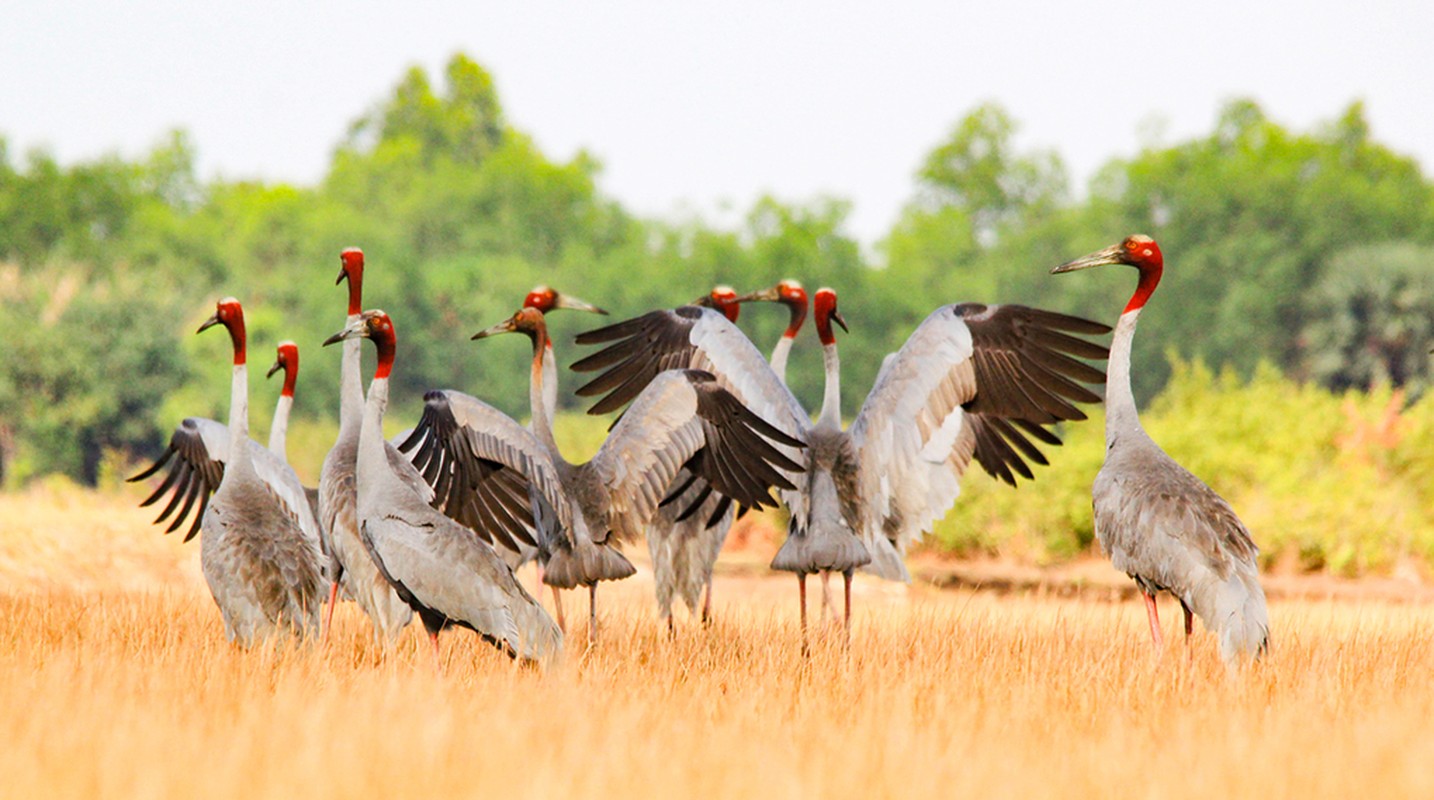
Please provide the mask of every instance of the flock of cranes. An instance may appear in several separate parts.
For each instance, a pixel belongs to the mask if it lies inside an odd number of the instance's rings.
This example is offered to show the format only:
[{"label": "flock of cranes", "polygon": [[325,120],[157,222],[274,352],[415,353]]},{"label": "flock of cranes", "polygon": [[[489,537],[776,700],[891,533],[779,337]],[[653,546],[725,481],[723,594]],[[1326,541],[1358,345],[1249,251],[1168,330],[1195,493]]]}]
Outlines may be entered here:
[{"label": "flock of cranes", "polygon": [[[337,283],[348,283],[346,325],[323,344],[342,344],[339,438],[325,459],[318,490],[304,488],[286,461],[284,434],[298,368],[298,346],[284,341],[270,375],[282,369],[286,378],[267,449],[249,438],[244,308],[225,297],[200,331],[223,325],[234,344],[229,422],[185,418],[157,463],[131,480],[169,473],[142,506],[170,498],[155,522],[201,534],[201,565],[230,640],[245,646],[280,632],[326,636],[339,598],[353,599],[372,622],[376,640],[388,647],[417,614],[438,652],[440,631],[463,626],[516,659],[546,663],[563,652],[565,623],[558,589],[589,589],[589,645],[597,634],[597,585],[635,573],[622,548],[645,538],[652,558],[660,616],[671,629],[674,597],[710,619],[713,566],[735,516],[779,503],[790,516],[787,536],[771,566],[798,576],[803,644],[807,633],[806,577],[818,573],[829,604],[828,576],[840,573],[844,590],[843,630],[850,635],[852,577],[859,570],[887,580],[909,581],[903,554],[952,507],[971,462],[1012,486],[1048,462],[1039,445],[1060,445],[1054,426],[1087,418],[1079,405],[1100,402],[1094,389],[1106,383],[1107,456],[1093,486],[1097,538],[1116,566],[1133,577],[1145,597],[1154,646],[1162,646],[1154,596],[1167,590],[1182,603],[1187,638],[1195,615],[1218,637],[1221,654],[1231,665],[1268,648],[1268,622],[1252,539],[1226,502],[1165,454],[1141,428],[1130,387],[1130,349],[1138,316],[1160,281],[1164,256],[1150,237],[1136,236],[1055,269],[1059,273],[1115,263],[1135,267],[1140,279],[1108,347],[1092,339],[1112,330],[1099,322],[1018,305],[957,304],[938,307],[886,361],[850,426],[843,429],[836,327],[847,330],[834,289],[819,288],[809,303],[825,366],[825,392],[815,422],[785,384],[787,357],[809,314],[808,294],[795,280],[745,295],[723,286],[685,306],[657,311],[580,334],[577,344],[600,346],[572,367],[594,375],[576,394],[597,398],[589,413],[621,412],[594,458],[580,465],[565,460],[553,432],[558,369],[544,314],[561,308],[604,314],[602,309],[540,286],[511,317],[472,336],[522,333],[532,343],[527,427],[480,399],[454,390],[429,391],[417,426],[391,442],[382,435],[398,334],[393,317],[363,306],[363,253],[345,249]],[[786,305],[790,322],[767,360],[735,324],[743,302]],[[553,592],[556,621],[514,576],[530,560]],[[376,348],[376,365],[365,392],[360,364],[364,338]],[[1090,362],[1109,359],[1109,377]]]}]

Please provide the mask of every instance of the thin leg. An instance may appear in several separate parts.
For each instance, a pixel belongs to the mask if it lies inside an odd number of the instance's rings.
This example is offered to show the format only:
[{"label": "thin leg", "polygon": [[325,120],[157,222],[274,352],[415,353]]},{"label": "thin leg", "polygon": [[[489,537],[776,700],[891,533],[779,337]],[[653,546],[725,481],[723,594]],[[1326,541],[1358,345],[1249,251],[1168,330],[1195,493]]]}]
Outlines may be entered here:
[{"label": "thin leg", "polygon": [[821,583],[822,587],[822,609],[823,617],[834,622],[836,617],[835,607],[831,597],[830,584],[829,584],[831,573],[825,570],[820,572]]},{"label": "thin leg", "polygon": [[712,617],[711,613],[712,593],[713,582],[710,576],[707,582],[701,615],[701,619],[704,625],[710,624]]},{"label": "thin leg", "polygon": [[541,561],[535,560],[536,575],[537,579],[536,589],[534,593],[534,597],[540,597],[543,586],[544,569]]},{"label": "thin leg", "polygon": [[1152,636],[1155,648],[1159,650],[1163,649],[1163,638],[1159,621],[1155,597],[1151,594],[1143,594]]},{"label": "thin leg", "polygon": [[853,570],[847,570],[843,572],[844,586],[844,633],[847,642],[849,645],[851,624],[851,590],[853,578]]},{"label": "thin leg", "polygon": [[670,612],[666,616],[666,625],[669,639],[672,640],[676,638],[675,622]]},{"label": "thin leg", "polygon": [[436,631],[429,634],[432,645],[433,651],[435,669],[440,675],[443,671],[440,653],[439,640],[439,635]]},{"label": "thin leg", "polygon": [[559,589],[555,586],[551,587],[557,620],[560,630],[566,633],[565,617]]},{"label": "thin leg", "polygon": [[589,646],[591,647],[595,646],[597,637],[596,591],[597,587],[596,581],[590,587],[590,612],[588,636]]},{"label": "thin leg", "polygon": [[327,645],[332,625],[332,618],[336,604],[338,588],[338,581],[331,582],[331,588],[322,639],[323,643]]},{"label": "thin leg", "polygon": [[807,622],[806,573],[797,573],[799,584],[801,632],[802,636],[802,649],[804,656],[807,652]]}]

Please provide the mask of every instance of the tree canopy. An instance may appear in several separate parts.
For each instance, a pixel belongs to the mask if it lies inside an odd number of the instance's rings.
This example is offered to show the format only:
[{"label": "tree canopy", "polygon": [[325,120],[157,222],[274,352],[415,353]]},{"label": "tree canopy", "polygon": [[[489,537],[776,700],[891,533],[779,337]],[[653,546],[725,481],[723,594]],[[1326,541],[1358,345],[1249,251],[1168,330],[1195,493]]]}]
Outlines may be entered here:
[{"label": "tree canopy", "polygon": [[[1159,238],[1167,258],[1166,277],[1137,346],[1137,390],[1146,398],[1166,381],[1171,351],[1248,374],[1264,361],[1297,378],[1345,388],[1382,380],[1420,390],[1429,381],[1430,258],[1434,253],[1434,189],[1415,161],[1374,141],[1358,101],[1316,131],[1290,131],[1246,99],[1226,104],[1208,135],[1114,160],[1077,196],[1058,153],[1021,149],[1018,122],[996,102],[963,114],[920,163],[908,205],[873,257],[844,230],[850,203],[842,198],[758,198],[735,230],[696,220],[638,219],[600,190],[601,163],[589,153],[554,161],[508,122],[490,73],[460,53],[437,80],[416,66],[348,128],[317,186],[198,179],[194,144],[184,132],[171,132],[143,159],[108,157],[67,165],[41,150],[17,158],[0,138],[0,319],[19,331],[0,366],[0,466],[9,481],[54,471],[93,481],[106,451],[154,454],[183,415],[223,417],[228,396],[225,340],[191,335],[218,297],[233,294],[247,305],[253,364],[267,363],[273,343],[293,337],[303,353],[296,414],[330,420],[336,415],[338,355],[317,345],[343,323],[345,294],[333,284],[340,249],[360,245],[368,257],[365,303],[393,313],[400,334],[395,398],[442,386],[470,391],[521,417],[526,411],[526,359],[517,341],[469,342],[468,335],[509,315],[534,283],[547,283],[627,316],[688,301],[720,282],[748,291],[788,277],[837,288],[853,332],[843,340],[845,409],[854,414],[882,359],[937,305],[957,301],[1023,302],[1112,321],[1134,279],[1115,268],[1078,279],[1049,277],[1048,267],[1139,231]],[[814,404],[821,391],[820,361],[807,341],[793,357],[791,381],[799,396]],[[747,307],[741,323],[764,350],[774,343],[785,317],[774,308]],[[569,335],[596,321],[570,314],[552,317],[562,363],[579,357]],[[276,386],[252,384],[255,429],[263,430]]]}]

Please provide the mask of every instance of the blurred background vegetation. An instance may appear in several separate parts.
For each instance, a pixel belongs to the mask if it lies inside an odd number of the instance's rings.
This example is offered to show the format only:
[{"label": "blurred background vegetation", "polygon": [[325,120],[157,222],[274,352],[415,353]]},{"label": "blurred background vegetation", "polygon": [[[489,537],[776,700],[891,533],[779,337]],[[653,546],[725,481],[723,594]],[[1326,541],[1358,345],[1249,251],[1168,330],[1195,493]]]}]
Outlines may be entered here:
[{"label": "blurred background vegetation", "polygon": [[[9,333],[0,371],[0,480],[10,490],[44,474],[101,484],[160,449],[183,416],[226,417],[228,375],[226,337],[191,335],[219,297],[231,294],[246,302],[253,366],[266,367],[277,340],[298,340],[303,362],[290,449],[301,473],[314,476],[336,428],[338,352],[317,345],[343,324],[346,294],[334,285],[340,249],[360,245],[367,255],[365,303],[391,312],[400,332],[394,424],[412,421],[425,388],[452,387],[473,393],[522,418],[526,412],[526,343],[512,336],[479,345],[467,335],[510,315],[530,287],[544,282],[626,316],[686,302],[722,282],[747,292],[787,277],[838,288],[853,334],[843,340],[845,409],[854,414],[880,363],[936,305],[957,301],[1024,302],[1114,322],[1134,279],[1120,269],[1052,279],[1047,268],[1138,231],[1156,236],[1168,257],[1166,277],[1137,339],[1135,377],[1154,435],[1236,504],[1272,562],[1351,573],[1434,562],[1434,410],[1425,395],[1434,340],[1434,188],[1415,161],[1373,141],[1358,101],[1314,131],[1287,131],[1248,99],[1228,102],[1205,137],[1143,150],[1107,164],[1083,191],[1075,191],[1059,153],[1021,151],[1015,121],[995,102],[968,110],[921,161],[910,201],[885,239],[868,251],[843,231],[849,204],[841,198],[759,198],[735,231],[695,219],[640,220],[598,190],[601,162],[592,153],[555,163],[506,121],[490,75],[472,59],[458,54],[439,78],[414,67],[376,105],[349,125],[319,186],[201,180],[195,173],[195,142],[176,130],[138,161],[109,158],[64,165],[43,150],[14,154],[0,138],[0,324]],[[1101,458],[1099,419],[1066,430],[1072,440],[1035,484],[1011,492],[978,477],[936,538],[949,549],[1053,561],[1090,547],[1089,483]],[[820,399],[820,359],[804,337],[791,364],[793,389],[809,404]],[[784,325],[779,308],[745,308],[742,324],[765,351]],[[567,313],[553,318],[562,364],[579,356],[569,337],[597,320]],[[264,433],[278,385],[251,383],[254,430]],[[572,376],[564,376],[563,408],[578,411]]]}]

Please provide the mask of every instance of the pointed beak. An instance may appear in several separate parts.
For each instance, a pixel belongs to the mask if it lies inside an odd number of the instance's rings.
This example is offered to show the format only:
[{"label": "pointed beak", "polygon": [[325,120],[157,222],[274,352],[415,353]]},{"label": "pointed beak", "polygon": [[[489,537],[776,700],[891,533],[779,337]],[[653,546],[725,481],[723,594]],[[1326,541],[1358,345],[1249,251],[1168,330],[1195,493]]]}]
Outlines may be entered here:
[{"label": "pointed beak", "polygon": [[200,333],[215,325],[221,324],[221,321],[217,313],[216,313],[204,322],[195,333]]},{"label": "pointed beak", "polygon": [[266,374],[266,378],[271,378],[275,373],[284,369],[284,362],[281,360],[277,360],[268,370]]},{"label": "pointed beak", "polygon": [[843,331],[849,333],[848,327],[839,311],[834,309],[830,315],[830,319],[835,322],[841,327]]},{"label": "pointed beak", "polygon": [[1058,274],[1091,268],[1100,266],[1125,263],[1123,247],[1117,244],[1075,260],[1064,263],[1052,269],[1050,274]]},{"label": "pointed beak", "polygon": [[328,346],[351,338],[367,336],[367,325],[365,320],[361,317],[340,331],[330,336],[323,342],[323,346]]},{"label": "pointed beak", "polygon": [[734,302],[739,303],[755,301],[765,301],[772,302],[780,300],[780,296],[778,287],[772,287],[767,289],[754,292],[735,298]]},{"label": "pointed beak", "polygon": [[477,340],[504,333],[513,333],[516,329],[515,321],[511,318],[500,323],[478,332],[471,337],[472,340]]},{"label": "pointed beak", "polygon": [[608,315],[607,311],[601,308],[574,297],[563,294],[558,294],[554,304],[554,308],[582,311],[603,315]]},{"label": "pointed beak", "polygon": [[347,271],[341,266],[340,272],[339,272],[334,285],[342,284],[348,276]]}]

